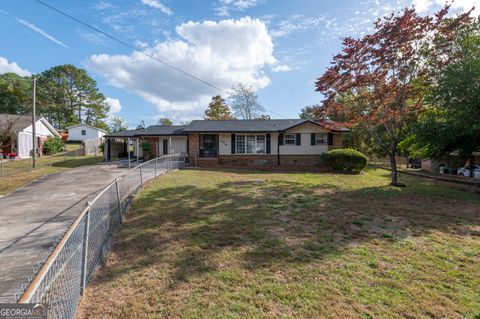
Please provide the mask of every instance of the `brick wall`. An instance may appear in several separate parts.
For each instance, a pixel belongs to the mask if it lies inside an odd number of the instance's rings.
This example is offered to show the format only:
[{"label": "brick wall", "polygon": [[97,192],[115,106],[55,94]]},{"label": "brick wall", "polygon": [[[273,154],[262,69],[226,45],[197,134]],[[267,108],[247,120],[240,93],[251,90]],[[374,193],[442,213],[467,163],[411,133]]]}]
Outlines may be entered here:
[{"label": "brick wall", "polygon": [[200,148],[199,141],[199,134],[189,134],[188,141],[188,153],[189,161],[190,165],[196,166],[197,164],[197,160],[199,156],[199,146]]},{"label": "brick wall", "polygon": [[[279,167],[277,155],[222,155],[215,159],[196,159],[196,165],[202,167],[214,167],[218,166],[237,167],[244,167],[248,166],[253,167]],[[280,155],[280,166],[287,167],[323,167],[321,161],[320,155]]]}]

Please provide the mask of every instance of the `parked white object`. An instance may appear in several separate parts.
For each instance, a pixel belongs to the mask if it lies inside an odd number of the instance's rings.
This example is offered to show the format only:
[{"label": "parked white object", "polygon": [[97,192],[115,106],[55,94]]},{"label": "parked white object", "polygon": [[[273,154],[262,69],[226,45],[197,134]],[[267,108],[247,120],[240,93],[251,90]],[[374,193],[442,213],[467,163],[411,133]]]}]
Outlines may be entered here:
[{"label": "parked white object", "polygon": [[[461,176],[469,177],[470,175],[470,166],[465,166],[467,167],[459,168],[458,171],[458,175]],[[475,165],[474,172],[474,178],[480,178],[480,167],[479,165]]]}]

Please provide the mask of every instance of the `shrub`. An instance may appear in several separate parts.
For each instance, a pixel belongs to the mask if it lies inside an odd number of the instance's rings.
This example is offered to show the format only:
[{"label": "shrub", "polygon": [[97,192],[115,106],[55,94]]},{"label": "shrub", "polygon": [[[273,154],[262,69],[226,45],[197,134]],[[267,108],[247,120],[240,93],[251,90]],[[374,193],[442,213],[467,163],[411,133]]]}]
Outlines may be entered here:
[{"label": "shrub", "polygon": [[366,156],[362,153],[352,149],[335,149],[322,154],[322,160],[325,165],[335,170],[344,171],[360,171],[364,169],[367,164],[368,160]]},{"label": "shrub", "polygon": [[140,145],[140,146],[142,149],[144,154],[144,158],[150,158],[150,157],[152,154],[152,147],[150,143],[148,142],[142,142]]},{"label": "shrub", "polygon": [[49,138],[44,142],[43,147],[43,153],[49,155],[61,152],[64,150],[64,144],[62,139],[60,138]]}]

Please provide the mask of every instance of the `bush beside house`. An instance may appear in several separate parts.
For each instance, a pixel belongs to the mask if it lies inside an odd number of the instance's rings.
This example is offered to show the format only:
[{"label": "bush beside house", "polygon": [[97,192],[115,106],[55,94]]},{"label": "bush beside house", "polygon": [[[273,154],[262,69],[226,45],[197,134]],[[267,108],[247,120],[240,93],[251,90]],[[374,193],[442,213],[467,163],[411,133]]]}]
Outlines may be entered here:
[{"label": "bush beside house", "polygon": [[57,137],[53,138],[52,137],[47,139],[44,143],[43,148],[43,153],[47,155],[49,155],[61,152],[64,150],[64,143],[62,139]]},{"label": "bush beside house", "polygon": [[334,170],[341,171],[360,171],[364,169],[367,165],[368,159],[364,154],[358,151],[351,149],[334,149],[322,154],[322,160],[324,165]]}]

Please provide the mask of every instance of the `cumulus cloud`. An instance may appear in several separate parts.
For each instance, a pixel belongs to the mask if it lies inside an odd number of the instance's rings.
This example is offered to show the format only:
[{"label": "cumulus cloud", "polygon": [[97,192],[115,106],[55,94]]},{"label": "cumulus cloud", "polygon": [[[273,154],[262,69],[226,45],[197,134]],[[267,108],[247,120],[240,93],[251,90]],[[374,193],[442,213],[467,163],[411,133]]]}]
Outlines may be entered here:
[{"label": "cumulus cloud", "polygon": [[15,73],[21,76],[30,76],[31,74],[28,70],[24,69],[21,68],[17,63],[13,62],[9,62],[6,58],[2,57],[0,57],[0,74],[9,73]]},{"label": "cumulus cloud", "polygon": [[141,0],[142,3],[148,6],[158,9],[162,12],[168,15],[170,15],[173,13],[172,10],[159,1],[157,0]]},{"label": "cumulus cloud", "polygon": [[108,106],[110,107],[110,111],[109,112],[110,114],[114,114],[120,112],[122,108],[121,104],[119,99],[108,97],[106,97],[105,101]]},{"label": "cumulus cloud", "polygon": [[186,76],[146,56],[150,55],[188,72],[224,90],[229,90],[231,86],[239,82],[260,89],[270,84],[270,80],[263,71],[266,66],[274,67],[278,63],[273,55],[273,44],[264,22],[246,17],[238,20],[191,22],[182,24],[175,29],[180,40],[169,39],[128,55],[113,55],[101,54],[92,56],[83,63],[92,72],[102,75],[111,85],[133,92],[154,105],[161,114],[171,114],[174,119],[184,118],[187,113],[192,118],[201,114],[212,95],[225,93]]}]

